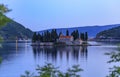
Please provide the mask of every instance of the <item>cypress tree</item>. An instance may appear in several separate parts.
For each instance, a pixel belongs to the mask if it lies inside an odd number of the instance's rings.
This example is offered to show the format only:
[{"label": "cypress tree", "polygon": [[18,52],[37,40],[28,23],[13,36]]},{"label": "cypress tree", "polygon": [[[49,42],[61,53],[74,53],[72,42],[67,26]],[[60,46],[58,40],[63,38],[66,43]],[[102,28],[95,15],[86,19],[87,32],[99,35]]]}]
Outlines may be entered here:
[{"label": "cypress tree", "polygon": [[84,42],[85,38],[84,33],[81,33],[80,36],[81,40],[83,40]]},{"label": "cypress tree", "polygon": [[54,29],[52,29],[51,34],[51,38],[52,40],[50,41],[54,42],[55,35],[54,37],[55,34],[54,31],[55,33]]},{"label": "cypress tree", "polygon": [[75,40],[79,38],[79,34],[78,30],[74,30],[71,34],[72,37],[73,35],[74,39]]},{"label": "cypress tree", "polygon": [[76,32],[74,30],[71,34],[71,37],[72,35],[75,41],[76,38]]},{"label": "cypress tree", "polygon": [[48,41],[47,40],[47,32],[45,30],[44,37],[44,42]]},{"label": "cypress tree", "polygon": [[88,34],[89,33],[85,32],[85,41],[89,40],[88,39]]},{"label": "cypress tree", "polygon": [[47,41],[46,40],[46,32],[44,32],[43,35],[43,42]]},{"label": "cypress tree", "polygon": [[79,33],[77,29],[76,32],[76,38],[74,39],[78,39],[79,37]]},{"label": "cypress tree", "polygon": [[41,41],[41,34],[38,33],[37,37],[38,41]]},{"label": "cypress tree", "polygon": [[59,34],[59,38],[62,33],[61,31]]},{"label": "cypress tree", "polygon": [[32,38],[32,42],[36,42],[37,40],[37,33],[35,31]]},{"label": "cypress tree", "polygon": [[55,43],[58,38],[57,30],[55,28],[54,33],[55,38],[54,36],[54,41]]},{"label": "cypress tree", "polygon": [[42,32],[41,38],[41,42],[43,42],[44,36],[44,34]]},{"label": "cypress tree", "polygon": [[48,30],[46,32],[46,42],[50,42],[50,34]]},{"label": "cypress tree", "polygon": [[66,36],[69,36],[69,32],[70,31],[66,30]]}]

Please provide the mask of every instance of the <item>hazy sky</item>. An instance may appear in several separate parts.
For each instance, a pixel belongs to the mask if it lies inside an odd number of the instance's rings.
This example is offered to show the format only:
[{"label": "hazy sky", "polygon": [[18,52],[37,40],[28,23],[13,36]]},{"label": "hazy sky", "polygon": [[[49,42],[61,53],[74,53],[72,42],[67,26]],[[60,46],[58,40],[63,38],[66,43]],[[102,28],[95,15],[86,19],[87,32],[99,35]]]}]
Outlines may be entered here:
[{"label": "hazy sky", "polygon": [[120,24],[120,0],[0,0],[0,3],[4,3],[4,4],[8,5],[9,8],[13,10],[9,13],[6,15],[8,16],[16,21],[33,30],[34,31],[42,30],[46,29],[55,28],[72,27],[96,25],[114,24]]}]

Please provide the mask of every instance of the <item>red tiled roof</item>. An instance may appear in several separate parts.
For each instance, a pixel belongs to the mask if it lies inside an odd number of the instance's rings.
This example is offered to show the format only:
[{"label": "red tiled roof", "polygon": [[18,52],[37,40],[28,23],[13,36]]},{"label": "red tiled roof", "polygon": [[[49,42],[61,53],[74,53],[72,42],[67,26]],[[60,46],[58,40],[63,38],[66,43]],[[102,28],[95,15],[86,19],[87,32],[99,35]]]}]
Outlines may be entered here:
[{"label": "red tiled roof", "polygon": [[74,36],[61,36],[58,38],[72,38]]}]

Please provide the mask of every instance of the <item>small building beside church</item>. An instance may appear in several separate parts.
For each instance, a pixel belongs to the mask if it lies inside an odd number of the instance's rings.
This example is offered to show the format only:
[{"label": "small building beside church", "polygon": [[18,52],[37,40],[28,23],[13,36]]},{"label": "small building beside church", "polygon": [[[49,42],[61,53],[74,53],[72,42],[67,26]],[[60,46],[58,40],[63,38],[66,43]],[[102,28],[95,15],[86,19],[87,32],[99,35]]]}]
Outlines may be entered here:
[{"label": "small building beside church", "polygon": [[81,39],[77,39],[73,42],[74,44],[75,45],[82,45],[83,41]]}]

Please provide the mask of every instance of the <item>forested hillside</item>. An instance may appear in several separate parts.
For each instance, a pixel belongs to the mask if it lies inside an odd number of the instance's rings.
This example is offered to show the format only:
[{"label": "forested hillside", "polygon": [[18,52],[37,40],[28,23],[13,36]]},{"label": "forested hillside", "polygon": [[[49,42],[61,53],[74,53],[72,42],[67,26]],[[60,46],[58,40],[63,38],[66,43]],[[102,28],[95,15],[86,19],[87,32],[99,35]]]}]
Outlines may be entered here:
[{"label": "forested hillside", "polygon": [[105,30],[101,32],[96,35],[97,38],[111,38],[109,37],[114,38],[120,38],[120,26],[113,28],[106,30]]},{"label": "forested hillside", "polygon": [[0,37],[1,35],[4,39],[5,40],[15,40],[16,38],[21,39],[26,39],[30,38],[31,40],[33,33],[30,29],[26,28],[20,24],[12,20],[11,22],[10,22],[0,29]]},{"label": "forested hillside", "polygon": [[[79,33],[88,32],[89,37],[95,37],[97,33],[101,32],[102,31],[110,29],[115,27],[120,26],[120,24],[114,24],[110,25],[98,26],[90,26],[80,27],[66,28],[60,28],[56,29],[58,34],[61,32],[65,35],[66,34],[66,30],[68,30],[70,34],[75,30],[77,29],[79,32]],[[44,31],[39,31],[39,33],[42,33],[47,30],[42,30]],[[52,29],[49,29],[49,31],[52,31]]]}]

